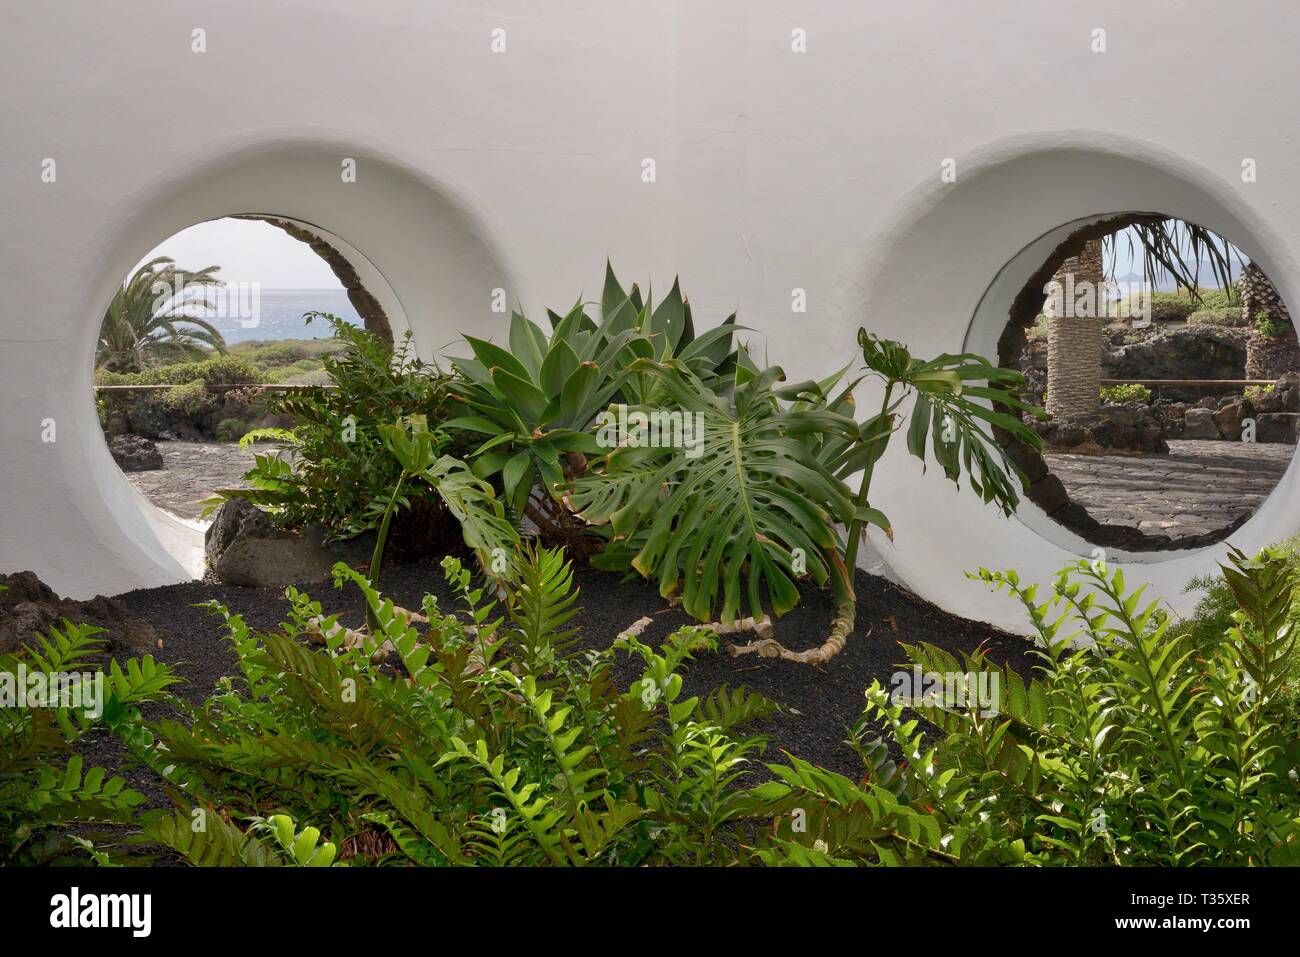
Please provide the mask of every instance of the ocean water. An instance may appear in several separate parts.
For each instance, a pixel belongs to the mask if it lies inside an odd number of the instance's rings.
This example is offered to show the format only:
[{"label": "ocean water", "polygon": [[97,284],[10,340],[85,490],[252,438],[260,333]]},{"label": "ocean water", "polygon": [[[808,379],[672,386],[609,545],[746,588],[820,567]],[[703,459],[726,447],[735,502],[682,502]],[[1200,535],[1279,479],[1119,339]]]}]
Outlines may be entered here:
[{"label": "ocean water", "polygon": [[257,293],[241,291],[236,305],[235,297],[230,297],[226,315],[219,315],[208,319],[222,334],[228,345],[251,340],[309,339],[328,338],[332,335],[330,325],[318,319],[307,325],[302,318],[305,313],[315,311],[330,313],[355,326],[362,326],[362,321],[349,301],[345,290],[341,289],[262,289]]}]

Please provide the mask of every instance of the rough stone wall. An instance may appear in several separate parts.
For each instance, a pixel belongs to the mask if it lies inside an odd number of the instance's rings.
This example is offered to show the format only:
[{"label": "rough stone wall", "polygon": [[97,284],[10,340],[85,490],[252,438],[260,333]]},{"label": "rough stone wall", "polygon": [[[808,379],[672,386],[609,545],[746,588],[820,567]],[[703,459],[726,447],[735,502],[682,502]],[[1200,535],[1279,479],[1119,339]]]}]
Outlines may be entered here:
[{"label": "rough stone wall", "polygon": [[1268,337],[1256,330],[1251,332],[1247,345],[1246,377],[1252,379],[1275,379],[1300,370],[1300,345],[1297,341],[1296,331],[1292,328],[1280,337]]}]

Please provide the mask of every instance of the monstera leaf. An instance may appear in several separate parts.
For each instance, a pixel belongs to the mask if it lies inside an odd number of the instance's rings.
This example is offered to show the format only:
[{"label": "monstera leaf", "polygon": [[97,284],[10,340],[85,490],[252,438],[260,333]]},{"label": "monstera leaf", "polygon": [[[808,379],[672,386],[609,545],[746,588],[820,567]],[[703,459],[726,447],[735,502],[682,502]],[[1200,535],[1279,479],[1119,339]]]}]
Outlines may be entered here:
[{"label": "monstera leaf", "polygon": [[[901,398],[908,389],[916,394],[907,427],[906,442],[909,453],[924,463],[931,454],[948,479],[959,485],[962,477],[984,502],[996,504],[1007,516],[1016,510],[1025,477],[993,430],[999,428],[1037,451],[1042,448],[1042,439],[1021,419],[1021,412],[1042,418],[1042,410],[1021,401],[1015,391],[1025,381],[1019,371],[997,367],[976,354],[944,354],[928,360],[915,358],[900,342],[882,339],[860,328],[858,338],[867,372],[882,378],[888,389]],[[870,426],[880,434],[877,443],[863,442],[867,455],[878,458],[893,431],[884,422],[894,423],[896,406],[887,402],[880,415],[864,425],[864,436]],[[862,459],[846,463],[850,472],[866,464]]]},{"label": "monstera leaf", "polygon": [[744,607],[757,617],[767,604],[778,615],[795,606],[799,596],[795,581],[805,573],[823,585],[834,571],[838,544],[832,523],[851,521],[856,509],[843,484],[811,454],[816,442],[828,435],[854,440],[859,428],[851,418],[827,408],[815,382],[779,387],[785,375],[775,366],[757,373],[738,365],[729,390],[720,396],[682,362],[644,359],[633,363],[631,371],[654,380],[665,404],[628,410],[624,418],[637,424],[617,428],[617,445],[591,473],[565,486],[571,505],[589,522],[610,525],[611,545],[594,562],[609,567],[629,567],[657,581],[664,597],[680,594],[683,608],[696,619],[709,620],[720,595],[722,621],[730,623]]}]

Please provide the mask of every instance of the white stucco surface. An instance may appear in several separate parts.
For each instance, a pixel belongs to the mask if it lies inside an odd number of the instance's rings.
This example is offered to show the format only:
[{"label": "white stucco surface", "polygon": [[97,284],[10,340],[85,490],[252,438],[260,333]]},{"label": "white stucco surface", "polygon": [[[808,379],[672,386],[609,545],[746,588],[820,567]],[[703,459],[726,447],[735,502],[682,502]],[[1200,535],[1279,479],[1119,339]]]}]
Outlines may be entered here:
[{"label": "white stucco surface", "polygon": [[[146,505],[112,463],[95,420],[90,388],[94,333],[116,283],[151,246],[191,223],[233,213],[271,213],[313,224],[343,240],[405,316],[426,356],[446,350],[463,330],[485,335],[505,328],[490,304],[498,286],[532,313],[597,294],[606,255],[622,276],[665,289],[679,272],[698,320],[714,322],[736,309],[758,348],[796,377],[826,373],[851,357],[858,325],[904,340],[920,354],[973,348],[990,354],[1017,283],[1034,268],[1026,249],[1066,223],[1125,209],[1167,212],[1215,228],[1260,262],[1288,300],[1299,302],[1300,126],[1294,46],[1300,11],[1284,0],[1247,2],[833,2],[455,3],[226,0],[222,3],[82,2],[4,5],[0,35],[0,570],[33,569],[59,591],[77,597],[181,580],[193,574],[194,533]],[[1029,506],[1007,521],[895,450],[882,466],[876,499],[895,522],[895,543],[874,543],[894,574],[924,597],[968,616],[1020,628],[1019,611],[963,577],[976,565],[1011,566],[1042,576],[1092,549]],[[1175,601],[1183,582],[1223,557],[1224,545],[1200,552],[1110,557]],[[1300,529],[1300,482],[1293,467],[1274,496],[1230,541],[1249,550]],[[807,290],[808,312],[791,313],[793,289]],[[1258,182],[1242,183],[1242,159],[1257,161]],[[356,183],[341,182],[343,159],[356,159]],[[193,29],[206,30],[207,52],[191,52]],[[956,183],[939,180],[944,159],[956,160]],[[1094,27],[1106,30],[1107,52],[1092,52]],[[807,53],[790,49],[794,29],[806,30]],[[44,159],[56,160],[57,182],[42,182]],[[505,30],[506,52],[492,52],[493,29]],[[644,159],[654,158],[657,181],[642,182]],[[58,440],[41,441],[52,418]]]}]

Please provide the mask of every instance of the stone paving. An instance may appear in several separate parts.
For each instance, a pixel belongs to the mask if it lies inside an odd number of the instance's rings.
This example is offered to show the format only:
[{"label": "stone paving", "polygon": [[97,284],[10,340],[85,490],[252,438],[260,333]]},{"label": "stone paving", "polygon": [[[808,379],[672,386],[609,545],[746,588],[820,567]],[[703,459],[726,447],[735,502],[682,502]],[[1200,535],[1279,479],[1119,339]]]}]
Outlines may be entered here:
[{"label": "stone paving", "polygon": [[1179,538],[1217,532],[1231,525],[1240,516],[1253,512],[1272,491],[1290,463],[1295,447],[1287,444],[1169,440],[1169,455],[1088,455],[1053,453],[1044,456],[1050,469],[1065,485],[1072,500],[1085,507],[1092,517],[1105,524],[1123,525]]},{"label": "stone paving", "polygon": [[[157,446],[163,456],[164,468],[160,470],[126,473],[134,485],[154,504],[180,517],[193,520],[199,518],[204,507],[201,503],[218,489],[243,487],[242,475],[253,465],[254,451],[241,449],[236,443],[205,443],[178,441],[158,441]],[[269,451],[273,446],[259,446],[258,452]]]},{"label": "stone paving", "polygon": [[[1047,454],[1049,469],[1067,486],[1071,499],[1083,505],[1093,517],[1104,524],[1120,524],[1181,538],[1217,531],[1258,507],[1278,482],[1290,462],[1295,447],[1282,444],[1171,440],[1169,456]],[[127,475],[152,502],[188,520],[200,517],[202,501],[218,489],[242,486],[242,475],[253,463],[253,450],[242,450],[234,443],[157,442],[164,459],[164,469]]]}]

